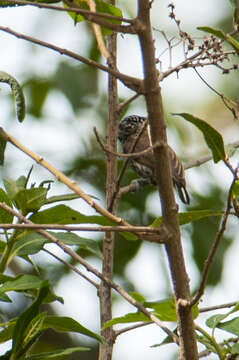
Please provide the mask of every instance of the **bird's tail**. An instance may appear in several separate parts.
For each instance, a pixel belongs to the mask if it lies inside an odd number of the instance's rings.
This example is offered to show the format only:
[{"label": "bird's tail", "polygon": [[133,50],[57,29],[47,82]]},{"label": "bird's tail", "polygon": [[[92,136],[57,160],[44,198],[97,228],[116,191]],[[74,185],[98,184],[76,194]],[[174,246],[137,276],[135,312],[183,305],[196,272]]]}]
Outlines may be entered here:
[{"label": "bird's tail", "polygon": [[185,186],[183,184],[175,182],[175,185],[177,189],[179,196],[182,202],[188,205],[190,204],[190,198]]}]

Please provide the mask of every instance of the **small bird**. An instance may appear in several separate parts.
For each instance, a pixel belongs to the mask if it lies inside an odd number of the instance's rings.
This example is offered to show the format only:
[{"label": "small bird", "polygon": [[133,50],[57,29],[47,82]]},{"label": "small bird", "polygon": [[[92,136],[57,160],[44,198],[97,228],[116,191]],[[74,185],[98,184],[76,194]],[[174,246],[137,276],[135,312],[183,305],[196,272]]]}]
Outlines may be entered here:
[{"label": "small bird", "polygon": [[[124,154],[132,152],[132,143],[136,143],[133,152],[140,152],[152,146],[148,122],[146,117],[136,115],[132,115],[124,118],[119,125],[119,129],[118,138],[122,145]],[[149,150],[138,157],[130,159],[130,164],[132,168],[141,178],[141,182],[148,184],[157,185],[155,172],[153,151]],[[173,183],[177,190],[180,198],[183,203],[188,204],[190,203],[190,198],[186,189],[186,185],[184,169],[182,164],[174,151],[171,147],[168,147],[170,161],[172,174]]]}]

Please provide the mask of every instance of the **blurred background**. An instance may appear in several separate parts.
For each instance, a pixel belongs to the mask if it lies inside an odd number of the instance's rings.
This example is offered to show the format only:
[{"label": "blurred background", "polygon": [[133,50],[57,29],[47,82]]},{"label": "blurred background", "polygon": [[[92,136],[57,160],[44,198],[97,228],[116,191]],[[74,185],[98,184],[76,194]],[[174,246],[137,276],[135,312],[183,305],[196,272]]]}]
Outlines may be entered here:
[{"label": "blurred background", "polygon": [[[85,192],[98,197],[100,203],[104,206],[105,178],[105,157],[94,137],[93,130],[95,125],[102,136],[106,136],[107,120],[107,75],[50,50],[13,37],[0,31],[1,58],[0,70],[9,73],[22,83],[27,105],[27,115],[23,125],[17,122],[12,98],[7,84],[1,84],[0,102],[1,110],[1,126],[26,146],[41,155],[59,169],[64,171],[78,182]],[[238,139],[238,123],[224,106],[220,98],[203,83],[193,69],[186,69],[165,79],[161,85],[167,122],[169,142],[184,162],[209,154],[203,136],[194,126],[170,114],[188,112],[208,122],[222,134],[226,145]],[[68,49],[103,63],[88,24],[79,22],[76,26],[68,14],[23,6],[0,9],[1,25]],[[118,236],[116,243],[114,270],[115,280],[128,291],[138,291],[150,301],[163,299],[172,295],[166,256],[163,247],[153,244],[128,241]],[[73,317],[91,330],[99,332],[99,305],[96,291],[85,281],[45,254],[32,256],[44,276],[50,277],[58,295],[64,297],[65,304],[53,304],[49,312]],[[208,284],[201,306],[208,306],[238,300],[239,284],[233,275],[238,273],[236,219],[230,218],[228,227],[209,275]],[[232,177],[223,164],[215,164],[211,161],[197,168],[190,169],[186,173],[188,188],[191,198],[191,205],[186,207],[179,202],[180,211],[199,209],[225,210],[227,193]],[[204,34],[196,29],[197,26],[209,26],[227,31],[232,31],[232,9],[228,0],[202,0],[198,2],[186,2],[182,0],[174,0],[176,17],[181,20],[181,28],[193,36],[199,44]],[[173,344],[151,349],[151,345],[160,343],[164,338],[162,331],[153,324],[121,335],[117,340],[114,352],[114,360],[133,359],[141,360],[170,359],[176,358]],[[201,271],[206,257],[217,232],[220,218],[212,217],[182,227],[183,244],[192,292],[196,291],[199,284]],[[132,224],[147,225],[160,215],[160,204],[157,192],[153,187],[149,187],[137,194],[127,194],[122,199],[117,213]],[[178,38],[177,26],[169,17],[168,1],[154,1],[152,15],[156,52],[160,61],[159,66],[164,71],[168,69],[169,59],[167,44],[159,30],[165,30],[169,39]],[[136,37],[131,35],[118,35],[118,66],[121,71],[130,75],[142,77],[142,65],[139,45]],[[238,100],[238,71],[224,76],[221,70],[210,67],[198,70],[210,85],[234,101]],[[80,360],[97,359],[97,344],[83,337],[49,332],[38,346],[47,351],[60,347],[75,344],[90,345],[92,351],[80,354]],[[5,165],[1,170],[2,177],[15,178],[27,174],[33,162],[8,144]],[[6,319],[16,316],[28,302],[20,295],[12,305],[0,305],[0,310]],[[114,317],[134,311],[133,307],[114,294]],[[34,164],[31,182],[39,183],[44,180],[55,180],[45,170]],[[140,97],[129,106],[126,114],[146,115],[144,98]],[[136,0],[117,2],[125,17],[134,17],[136,13]],[[87,215],[94,212],[80,200],[75,200],[67,204]],[[80,254],[100,270],[101,260],[84,251],[79,250]],[[173,51],[173,66],[177,65],[183,58],[182,46],[178,45]],[[51,186],[50,195],[62,194],[69,191],[56,181]],[[134,94],[119,82],[119,94],[122,102]],[[29,266],[18,259],[12,272],[33,271]],[[137,176],[128,168],[123,181],[124,186]],[[101,243],[103,235],[83,234]],[[199,316],[198,323],[204,327],[204,319],[213,313]],[[233,165],[237,164],[237,153],[232,158]],[[1,355],[6,351],[5,347],[0,350]],[[52,245],[51,250],[58,252]],[[168,324],[173,329],[175,324]],[[210,354],[209,359],[216,358]]]}]

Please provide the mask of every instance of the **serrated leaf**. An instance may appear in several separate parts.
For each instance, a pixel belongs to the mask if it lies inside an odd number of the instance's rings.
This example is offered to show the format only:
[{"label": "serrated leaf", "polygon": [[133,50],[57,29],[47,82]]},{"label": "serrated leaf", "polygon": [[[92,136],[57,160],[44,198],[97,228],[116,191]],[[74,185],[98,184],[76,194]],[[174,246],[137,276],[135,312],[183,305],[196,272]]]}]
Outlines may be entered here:
[{"label": "serrated leaf", "polygon": [[17,208],[21,210],[23,214],[24,215],[25,215],[31,212],[35,212],[39,210],[45,203],[48,190],[47,189],[43,187],[38,187],[40,188],[23,189],[17,192],[13,198],[16,204]]},{"label": "serrated leaf", "polygon": [[[194,211],[182,212],[178,214],[179,218],[179,223],[180,225],[184,225],[188,223],[192,222],[205,218],[215,216],[222,216],[224,212],[223,211],[203,210],[196,210]],[[159,227],[162,223],[162,217],[159,217],[158,219],[157,217],[151,225],[153,227]]]},{"label": "serrated leaf", "polygon": [[[12,223],[13,219],[13,215],[8,212],[2,208],[0,208],[0,223]],[[6,204],[7,205],[12,208],[12,204],[11,200],[4,190],[1,187],[0,189],[0,202],[2,202]]]},{"label": "serrated leaf", "polygon": [[43,329],[51,328],[56,331],[59,332],[73,332],[80,333],[95,339],[101,343],[105,344],[106,343],[104,338],[88,329],[75,320],[69,317],[53,316],[47,316],[45,320],[44,319]]},{"label": "serrated leaf", "polygon": [[82,224],[80,223],[88,224],[111,225],[113,225],[113,222],[102,216],[88,216],[76,211],[65,205],[57,205],[57,206],[44,210],[32,215],[29,219],[35,223],[42,224],[59,224],[63,225],[72,224]]},{"label": "serrated leaf", "polygon": [[21,87],[17,80],[14,77],[7,73],[1,71],[0,74],[0,82],[6,83],[10,85],[15,101],[16,105],[16,112],[19,122],[21,122],[24,120],[25,114],[25,100],[23,92]]},{"label": "serrated leaf", "polygon": [[225,152],[223,139],[220,133],[218,132],[206,122],[190,114],[186,113],[180,113],[176,114],[173,114],[182,117],[186,120],[192,123],[202,132],[206,142],[212,153],[214,162],[216,163],[221,160],[225,159],[226,155]]},{"label": "serrated leaf", "polygon": [[81,351],[89,351],[90,349],[91,348],[83,347],[73,347],[75,348],[70,348],[57,350],[53,352],[48,352],[42,353],[35,355],[28,356],[24,359],[27,360],[46,360],[57,359],[60,357],[68,356],[76,352]]}]

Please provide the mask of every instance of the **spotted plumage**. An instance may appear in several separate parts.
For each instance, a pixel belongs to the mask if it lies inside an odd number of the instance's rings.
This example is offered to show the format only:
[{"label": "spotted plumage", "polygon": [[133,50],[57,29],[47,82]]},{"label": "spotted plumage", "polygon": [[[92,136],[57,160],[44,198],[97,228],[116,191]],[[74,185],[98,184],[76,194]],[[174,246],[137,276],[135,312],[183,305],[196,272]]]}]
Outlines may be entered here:
[{"label": "spotted plumage", "polygon": [[[123,119],[120,124],[118,138],[122,145],[124,153],[129,153],[132,149],[132,145],[136,139],[136,143],[133,152],[140,152],[151,146],[151,140],[149,131],[149,127],[147,123],[147,118],[145,117],[135,115],[131,115]],[[139,156],[139,157],[130,159],[130,165],[144,181],[150,184],[157,185],[156,181],[154,165],[154,160],[153,151],[151,150]],[[173,181],[174,186],[177,188],[180,199],[186,204],[189,204],[190,200],[186,187],[185,175],[183,166],[172,148],[168,147],[170,161]]]}]

